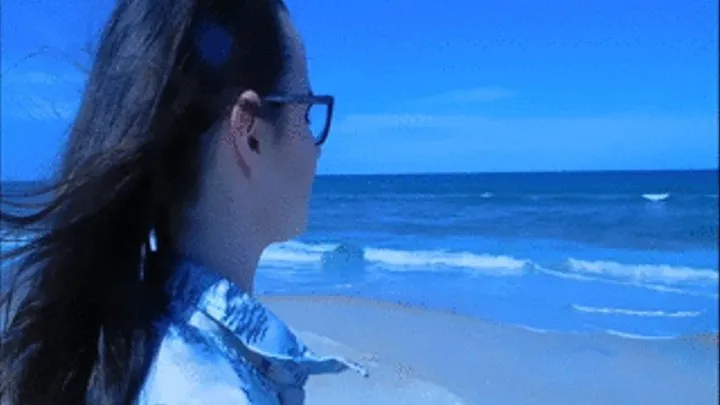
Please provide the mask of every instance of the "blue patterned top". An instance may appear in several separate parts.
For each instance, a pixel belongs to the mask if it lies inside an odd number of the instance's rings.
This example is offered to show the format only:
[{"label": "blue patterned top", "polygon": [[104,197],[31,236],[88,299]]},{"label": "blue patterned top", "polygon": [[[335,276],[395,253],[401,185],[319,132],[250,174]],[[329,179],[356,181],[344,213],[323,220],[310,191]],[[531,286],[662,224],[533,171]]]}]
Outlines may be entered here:
[{"label": "blue patterned top", "polygon": [[140,405],[243,405],[298,405],[304,403],[304,386],[309,376],[318,374],[339,373],[350,368],[367,377],[367,370],[358,364],[337,357],[320,357],[311,352],[279,318],[233,283],[217,274],[190,262],[185,262],[179,268],[170,285],[173,297],[169,326],[139,398]]}]

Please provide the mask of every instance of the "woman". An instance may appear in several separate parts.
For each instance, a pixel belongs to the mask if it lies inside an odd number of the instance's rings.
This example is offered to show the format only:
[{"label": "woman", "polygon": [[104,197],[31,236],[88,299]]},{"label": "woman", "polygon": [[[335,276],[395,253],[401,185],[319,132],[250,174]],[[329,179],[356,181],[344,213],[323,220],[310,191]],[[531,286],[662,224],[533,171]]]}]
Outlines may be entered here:
[{"label": "woman", "polygon": [[[311,95],[303,46],[284,6],[275,0],[119,0],[101,37],[80,109],[73,125],[56,186],[50,190],[50,203],[38,212],[22,216],[3,214],[2,221],[23,230],[40,228],[46,230],[9,256],[22,259],[12,291],[27,294],[2,336],[2,398],[18,404],[302,404],[303,386],[309,375],[362,368],[342,359],[317,357],[301,344],[285,325],[252,297],[255,270],[262,252],[269,244],[294,237],[306,227],[308,202],[320,147],[327,137],[333,103],[331,96]],[[311,110],[326,113],[320,122],[308,122]]]}]

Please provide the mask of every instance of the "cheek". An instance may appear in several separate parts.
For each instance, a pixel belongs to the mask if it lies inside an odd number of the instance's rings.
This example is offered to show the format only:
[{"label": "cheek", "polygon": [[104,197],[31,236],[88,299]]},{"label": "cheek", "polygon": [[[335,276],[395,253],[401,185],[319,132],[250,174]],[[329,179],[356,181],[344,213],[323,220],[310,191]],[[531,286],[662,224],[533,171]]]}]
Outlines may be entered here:
[{"label": "cheek", "polygon": [[287,190],[293,194],[305,194],[314,179],[317,161],[317,150],[311,137],[305,133],[286,133],[283,147],[281,151],[274,160],[276,167],[272,171],[276,173],[278,177],[279,184],[283,184]]},{"label": "cheek", "polygon": [[297,156],[296,169],[299,175],[303,177],[302,182],[312,182],[315,175],[317,162],[317,151],[312,138],[308,132],[305,132],[302,136],[298,137],[298,141],[296,147]]},{"label": "cheek", "polygon": [[306,174],[309,172],[313,177],[315,172],[318,155],[318,151],[310,130],[307,125],[304,116],[299,119],[292,129],[290,142],[293,156],[292,160],[295,164],[294,170]]},{"label": "cheek", "polygon": [[291,109],[285,117],[282,138],[282,144],[277,162],[282,168],[283,176],[291,182],[303,187],[309,182],[311,182],[315,174],[318,154],[310,129],[306,123],[304,114],[300,108],[295,109]]}]

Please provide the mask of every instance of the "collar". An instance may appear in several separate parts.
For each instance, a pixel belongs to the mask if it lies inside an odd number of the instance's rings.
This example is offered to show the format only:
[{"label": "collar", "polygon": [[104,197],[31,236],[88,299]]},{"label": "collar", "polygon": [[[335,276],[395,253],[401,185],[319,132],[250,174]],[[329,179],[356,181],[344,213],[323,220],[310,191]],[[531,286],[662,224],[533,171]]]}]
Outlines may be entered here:
[{"label": "collar", "polygon": [[201,265],[188,260],[181,261],[169,286],[173,299],[172,312],[186,322],[208,333],[215,342],[225,349],[232,348],[234,357],[240,355],[257,367],[265,376],[274,382],[283,385],[302,386],[310,375],[336,373],[351,369],[367,378],[368,370],[359,364],[337,357],[326,357],[316,355],[303,344],[287,325],[261,303],[227,279]]}]

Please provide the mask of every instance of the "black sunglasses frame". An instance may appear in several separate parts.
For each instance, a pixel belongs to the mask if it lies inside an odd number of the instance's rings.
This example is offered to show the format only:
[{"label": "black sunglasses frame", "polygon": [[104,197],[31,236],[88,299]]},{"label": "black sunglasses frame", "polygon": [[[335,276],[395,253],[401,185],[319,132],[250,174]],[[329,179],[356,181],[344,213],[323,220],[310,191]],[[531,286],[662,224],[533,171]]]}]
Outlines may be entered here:
[{"label": "black sunglasses frame", "polygon": [[290,104],[308,104],[308,109],[313,105],[319,104],[327,106],[327,114],[322,133],[319,137],[315,139],[315,145],[318,146],[322,145],[328,138],[332,120],[334,105],[334,96],[326,95],[300,94],[271,94],[262,98],[266,102],[277,105]]}]

